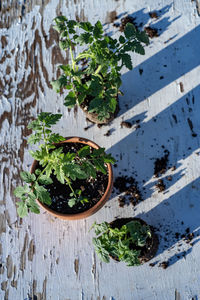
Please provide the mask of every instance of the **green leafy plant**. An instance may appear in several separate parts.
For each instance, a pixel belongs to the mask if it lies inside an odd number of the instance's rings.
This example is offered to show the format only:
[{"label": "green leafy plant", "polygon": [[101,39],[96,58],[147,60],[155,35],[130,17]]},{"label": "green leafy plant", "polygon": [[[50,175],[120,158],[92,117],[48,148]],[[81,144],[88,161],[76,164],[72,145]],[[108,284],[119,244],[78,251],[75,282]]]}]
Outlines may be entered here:
[{"label": "green leafy plant", "polygon": [[39,149],[35,151],[30,151],[31,156],[38,161],[40,167],[36,169],[34,175],[26,171],[21,172],[20,175],[25,184],[16,188],[14,192],[15,196],[21,199],[21,201],[17,203],[17,210],[20,217],[23,217],[27,215],[29,210],[35,213],[39,213],[39,207],[36,201],[36,199],[47,205],[51,205],[52,200],[46,186],[53,183],[51,175],[55,175],[58,181],[69,186],[71,192],[68,201],[68,205],[72,207],[79,202],[84,203],[89,201],[88,197],[83,196],[81,189],[73,190],[73,182],[79,179],[96,178],[97,170],[107,175],[107,170],[106,163],[114,163],[115,161],[110,154],[106,154],[104,148],[92,149],[87,145],[83,147],[75,153],[68,152],[64,154],[62,145],[58,147],[54,144],[64,141],[65,138],[56,133],[52,133],[51,126],[55,124],[61,118],[61,114],[54,114],[46,112],[43,112],[39,114],[38,118],[30,123],[28,127],[30,129],[34,132],[30,137],[28,141],[31,144],[35,144],[39,143]]},{"label": "green leafy plant", "polygon": [[119,228],[113,228],[109,223],[105,222],[98,224],[94,223],[92,227],[95,231],[97,237],[92,240],[95,250],[97,254],[102,261],[108,263],[110,260],[110,256],[120,261],[124,261],[128,266],[133,266],[140,265],[139,257],[141,252],[142,247],[146,246],[147,237],[151,238],[151,231],[149,225],[142,225],[138,220],[134,220],[127,223]]},{"label": "green leafy plant", "polygon": [[[120,93],[119,88],[121,84],[121,76],[120,72],[123,66],[127,67],[130,71],[132,68],[132,62],[131,57],[128,52],[135,52],[144,55],[145,53],[143,45],[150,42],[145,32],[139,32],[130,22],[126,25],[123,36],[121,34],[117,40],[104,34],[103,27],[99,20],[94,26],[88,22],[78,22],[73,20],[69,20],[63,16],[54,18],[55,24],[54,28],[59,32],[60,38],[60,48],[64,50],[69,50],[71,58],[71,64],[58,66],[64,73],[56,80],[52,81],[52,86],[55,91],[60,92],[62,88],[69,90],[64,103],[70,109],[76,104],[87,108],[88,113],[97,113],[99,121],[110,118],[110,114],[115,112],[117,105],[117,95]],[[84,50],[75,57],[75,54],[77,46],[81,46]]]}]

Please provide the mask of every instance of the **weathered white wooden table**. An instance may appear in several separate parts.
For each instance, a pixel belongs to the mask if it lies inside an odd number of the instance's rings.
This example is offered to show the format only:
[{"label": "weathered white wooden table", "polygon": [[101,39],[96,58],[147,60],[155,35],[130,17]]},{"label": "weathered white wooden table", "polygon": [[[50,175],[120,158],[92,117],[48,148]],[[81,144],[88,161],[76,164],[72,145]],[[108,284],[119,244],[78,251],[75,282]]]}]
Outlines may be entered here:
[{"label": "weathered white wooden table", "polygon": [[[200,228],[200,147],[200,22],[198,1],[184,0],[134,0],[111,0],[107,1],[79,0],[52,0],[12,1],[0,1],[0,130],[1,170],[0,177],[0,299],[19,300],[25,299],[44,300],[76,300],[80,299],[119,300],[144,300],[200,299],[200,244],[199,240]],[[77,135],[91,139],[103,146],[118,159],[117,166],[114,170],[115,176],[123,175],[134,176],[137,180],[144,200],[134,208],[130,205],[120,209],[115,192],[105,207],[88,219],[68,222],[59,220],[42,211],[40,215],[31,215],[21,220],[17,216],[13,190],[20,181],[19,172],[23,169],[29,169],[32,161],[28,152],[27,140],[28,132],[25,126],[41,111],[61,112],[64,116],[54,130],[65,136]],[[152,38],[144,56],[133,54],[134,68],[130,73],[124,69],[122,90],[126,96],[120,98],[120,114],[109,126],[100,128],[92,125],[86,132],[84,128],[88,126],[81,110],[68,112],[63,105],[63,97],[52,91],[50,81],[57,76],[57,65],[68,61],[68,55],[60,51],[58,44],[58,36],[51,27],[53,18],[61,13],[72,19],[88,20],[93,23],[100,19],[105,25],[106,31],[117,35],[119,29],[112,25],[128,14],[136,18],[136,23],[157,28],[160,36]],[[140,216],[150,224],[157,228],[160,242],[158,253],[151,262],[139,267],[129,268],[122,263],[111,262],[107,264],[101,263],[95,254],[91,243],[92,233],[88,231],[93,222],[111,221],[118,216]],[[155,186],[159,179],[153,176],[155,160],[163,156],[166,148],[169,152],[169,167],[177,166],[162,175],[167,190],[159,193]],[[121,128],[120,124],[123,120],[132,122],[132,128]],[[148,16],[151,11],[157,11],[158,19]],[[109,129],[113,133],[109,136],[104,136]],[[169,265],[166,269],[162,268],[163,262]],[[120,17],[114,20],[115,15]]]}]

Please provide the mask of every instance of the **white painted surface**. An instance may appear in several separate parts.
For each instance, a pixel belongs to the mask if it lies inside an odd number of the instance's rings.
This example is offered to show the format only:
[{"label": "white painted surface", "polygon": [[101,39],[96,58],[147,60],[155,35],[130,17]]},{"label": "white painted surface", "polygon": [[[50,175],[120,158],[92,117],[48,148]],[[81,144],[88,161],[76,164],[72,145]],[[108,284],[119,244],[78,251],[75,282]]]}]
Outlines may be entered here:
[{"label": "white painted surface", "polygon": [[[2,9],[10,5],[8,0],[2,4],[0,37],[2,42],[0,47],[0,93],[1,97],[0,110],[1,115],[0,128],[1,132],[0,227],[1,282],[0,299],[19,300],[35,296],[39,299],[54,300],[102,299],[107,300],[169,300],[177,298],[180,292],[181,299],[200,299],[200,245],[198,236],[200,232],[200,167],[199,159],[200,97],[200,19],[197,12],[195,1],[184,0],[162,1],[117,0],[103,1],[68,1],[48,0],[42,5],[43,1],[33,1],[32,5],[19,3],[10,10]],[[140,189],[147,188],[143,192],[143,200],[134,211],[131,206],[120,208],[116,197],[112,196],[106,206],[93,216],[85,220],[68,222],[59,220],[42,211],[39,216],[32,214],[21,222],[16,214],[15,199],[12,194],[13,189],[19,182],[19,172],[23,169],[29,169],[32,162],[27,150],[26,140],[27,132],[25,128],[31,118],[41,111],[61,112],[64,116],[55,129],[65,136],[79,135],[91,139],[107,149],[119,160],[118,167],[114,169],[115,177],[120,173],[131,176],[133,169],[136,174]],[[100,129],[94,125],[85,132],[84,128],[88,125],[80,109],[75,116],[72,110],[69,114],[62,102],[62,97],[53,92],[49,84],[53,77],[56,78],[56,65],[66,58],[64,53],[60,53],[55,36],[50,29],[53,18],[60,12],[71,18],[78,16],[83,20],[109,22],[109,13],[116,10],[117,15],[125,13],[135,16],[138,23],[149,24],[160,30],[159,37],[152,39],[145,56],[133,54],[134,70],[130,72],[124,69],[122,89],[125,95],[120,101],[121,111],[113,123]],[[160,248],[157,255],[150,263],[157,263],[151,268],[148,263],[137,268],[128,268],[122,263],[102,264],[95,254],[91,243],[92,233],[88,231],[93,222],[111,221],[118,216],[140,216],[159,229]],[[163,176],[167,187],[165,193],[158,193],[155,187],[158,178],[153,178],[154,160],[163,155],[163,146],[170,151],[169,166],[177,166],[175,171],[168,170]],[[174,238],[177,231],[183,234],[188,226],[195,235],[192,246],[181,239]],[[140,120],[140,129],[120,127],[121,120]],[[157,20],[149,18],[148,12],[157,10],[159,16]],[[198,136],[193,138],[187,119],[192,120],[194,133]],[[117,34],[117,28],[107,23],[107,30]],[[165,270],[158,265],[165,260],[170,264]],[[109,137],[103,136],[110,128],[113,134]],[[184,83],[184,91],[180,92],[180,82]],[[185,257],[178,258],[179,253],[185,252]],[[168,175],[172,175],[172,181],[165,180]],[[143,69],[143,74],[139,75],[139,69]]]}]

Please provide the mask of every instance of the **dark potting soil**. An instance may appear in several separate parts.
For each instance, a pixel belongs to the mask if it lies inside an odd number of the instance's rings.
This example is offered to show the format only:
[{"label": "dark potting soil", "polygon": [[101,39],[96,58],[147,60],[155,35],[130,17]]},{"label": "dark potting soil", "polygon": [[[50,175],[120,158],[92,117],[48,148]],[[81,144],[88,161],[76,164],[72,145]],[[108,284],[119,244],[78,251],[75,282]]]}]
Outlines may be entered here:
[{"label": "dark potting soil", "polygon": [[154,164],[154,173],[155,177],[157,177],[161,175],[159,174],[164,174],[166,172],[169,159],[168,161],[168,158],[170,153],[167,149],[163,152],[165,152],[164,156],[160,158],[157,158]]},{"label": "dark potting soil", "polygon": [[157,19],[158,17],[158,16],[157,12],[153,11],[154,12],[150,12],[149,15],[152,19],[153,18]]},{"label": "dark potting soil", "polygon": [[128,15],[128,16],[125,17],[121,19],[121,23],[119,29],[122,33],[123,32],[127,23],[130,23],[134,25],[137,30],[138,30],[138,27],[136,21],[135,23],[136,18],[133,17]]},{"label": "dark potting soil", "polygon": [[119,205],[120,207],[124,207],[125,204],[129,205],[130,203],[134,206],[136,205],[143,200],[140,190],[139,190],[137,181],[132,177],[124,176],[120,176],[115,179],[114,184],[115,189],[117,189],[120,193],[124,193],[126,195],[122,196],[119,196],[118,199]]},{"label": "dark potting soil", "polygon": [[132,127],[132,124],[130,122],[126,121],[122,121],[120,125],[121,125],[122,129],[123,127],[130,128]]},{"label": "dark potting soil", "polygon": [[161,179],[159,179],[157,184],[155,185],[158,190],[158,192],[162,192],[165,191],[166,186],[165,185],[163,180]]},{"label": "dark potting soil", "polygon": [[[101,198],[105,192],[108,184],[108,175],[104,175],[102,172],[97,172],[97,175],[95,179],[93,178],[83,179],[85,180],[77,179],[76,181],[72,181],[72,186],[74,190],[78,189],[82,189],[82,195],[88,198],[89,202],[84,204],[78,203],[72,207],[72,208],[68,206],[68,200],[70,197],[69,195],[71,191],[67,184],[63,185],[57,180],[56,176],[52,175],[53,184],[48,185],[44,186],[48,191],[52,200],[52,204],[48,207],[57,212],[65,214],[72,214],[84,212],[94,206]],[[63,147],[63,152],[65,153],[69,152],[74,153],[81,149],[86,144],[76,143],[65,143],[61,146]],[[91,150],[93,149],[91,146]]]},{"label": "dark potting soil", "polygon": [[[149,226],[152,234],[152,238],[148,237],[146,241],[146,245],[144,247],[140,247],[135,245],[132,245],[131,249],[138,250],[142,251],[140,253],[139,259],[141,264],[146,262],[153,258],[155,256],[158,249],[158,247],[159,241],[157,236],[154,231],[154,228],[151,226]],[[114,228],[120,228],[124,225],[131,221],[135,220],[140,222],[143,225],[147,225],[147,223],[141,219],[139,218],[119,218],[110,223],[111,227]],[[119,261],[118,258],[114,257],[111,257],[117,261]]]},{"label": "dark potting soil", "polygon": [[158,30],[155,28],[153,28],[149,26],[147,27],[144,28],[144,29],[147,34],[150,38],[158,37],[159,35],[158,34]]}]

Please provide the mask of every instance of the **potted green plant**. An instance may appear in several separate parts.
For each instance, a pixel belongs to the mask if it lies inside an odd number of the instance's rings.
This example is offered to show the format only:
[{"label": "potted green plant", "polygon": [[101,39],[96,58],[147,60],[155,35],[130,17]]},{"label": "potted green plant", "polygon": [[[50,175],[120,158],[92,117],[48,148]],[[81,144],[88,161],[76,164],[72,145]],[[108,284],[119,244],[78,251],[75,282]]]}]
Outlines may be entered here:
[{"label": "potted green plant", "polygon": [[[111,121],[117,113],[118,107],[118,94],[120,93],[121,79],[121,70],[123,66],[127,67],[130,71],[132,68],[132,60],[128,52],[135,52],[144,55],[145,53],[143,45],[148,44],[149,40],[145,32],[139,32],[132,23],[127,23],[123,34],[121,34],[117,40],[104,34],[102,23],[98,20],[94,26],[89,22],[78,22],[74,20],[69,20],[63,16],[55,17],[55,24],[54,28],[59,32],[60,38],[59,44],[61,49],[69,51],[71,58],[71,63],[66,65],[59,66],[63,73],[57,80],[52,81],[53,88],[56,92],[60,92],[63,88],[69,92],[65,98],[64,103],[68,108],[72,108],[77,104],[81,107],[86,114],[87,118],[96,123],[101,124],[105,124]],[[79,47],[81,45],[81,51]]]},{"label": "potted green plant", "polygon": [[152,227],[148,225],[142,220],[138,218],[120,218],[122,219],[117,219],[110,223],[104,222],[100,224],[94,223],[92,227],[95,231],[97,237],[93,238],[93,242],[94,248],[97,254],[102,261],[107,263],[110,261],[110,257],[118,261],[123,261],[129,266],[136,266],[141,264],[149,260],[155,256],[158,246],[158,239]]},{"label": "potted green plant", "polygon": [[61,118],[61,114],[55,114],[43,112],[38,115],[38,118],[30,123],[28,127],[34,131],[28,141],[31,144],[39,144],[38,150],[30,151],[30,153],[34,159],[30,172],[24,171],[20,173],[21,177],[25,184],[16,188],[14,192],[15,196],[21,199],[17,204],[17,210],[20,217],[26,216],[29,211],[36,213],[40,212],[39,206],[41,206],[55,216],[65,219],[78,219],[87,217],[94,213],[103,206],[108,199],[112,189],[113,177],[111,164],[115,162],[111,155],[105,153],[104,148],[101,148],[93,142],[86,139],[77,137],[65,138],[56,133],[52,133],[51,127]]}]

